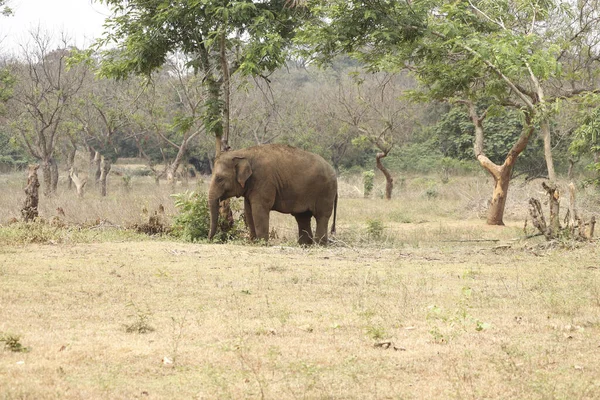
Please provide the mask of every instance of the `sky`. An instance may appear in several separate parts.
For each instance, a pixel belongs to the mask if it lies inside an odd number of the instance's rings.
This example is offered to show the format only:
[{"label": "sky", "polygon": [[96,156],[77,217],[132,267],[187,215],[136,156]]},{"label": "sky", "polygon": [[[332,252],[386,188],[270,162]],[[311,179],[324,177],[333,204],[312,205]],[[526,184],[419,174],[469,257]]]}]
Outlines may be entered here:
[{"label": "sky", "polygon": [[106,6],[91,0],[8,0],[7,4],[14,12],[13,16],[7,17],[0,16],[0,52],[19,52],[19,44],[27,43],[28,33],[31,29],[35,29],[39,26],[43,32],[45,31],[59,37],[61,32],[65,32],[72,40],[74,45],[81,47],[91,44],[94,38],[99,37],[103,31],[102,27],[105,17],[109,14]]}]

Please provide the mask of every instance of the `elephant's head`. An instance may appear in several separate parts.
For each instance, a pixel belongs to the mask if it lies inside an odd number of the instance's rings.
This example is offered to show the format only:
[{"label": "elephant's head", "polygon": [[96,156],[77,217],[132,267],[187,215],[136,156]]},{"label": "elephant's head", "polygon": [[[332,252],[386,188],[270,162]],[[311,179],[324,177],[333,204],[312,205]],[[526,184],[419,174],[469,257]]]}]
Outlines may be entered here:
[{"label": "elephant's head", "polygon": [[249,160],[243,157],[237,156],[233,153],[225,153],[219,156],[215,161],[211,183],[209,188],[208,199],[210,214],[210,226],[209,239],[213,238],[216,232],[218,219],[219,207],[219,202],[235,196],[239,197],[243,195],[245,190],[248,178],[252,175],[252,170]]}]

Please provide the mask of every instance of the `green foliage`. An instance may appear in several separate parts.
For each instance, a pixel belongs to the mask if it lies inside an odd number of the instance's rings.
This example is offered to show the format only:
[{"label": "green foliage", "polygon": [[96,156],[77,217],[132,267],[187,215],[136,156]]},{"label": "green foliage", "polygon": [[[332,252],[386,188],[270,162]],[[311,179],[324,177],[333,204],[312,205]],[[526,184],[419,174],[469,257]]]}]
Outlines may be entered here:
[{"label": "green foliage", "polygon": [[372,339],[377,341],[378,340],[384,339],[387,335],[387,333],[384,327],[377,325],[371,325],[366,327],[366,332],[368,336]]},{"label": "green foliage", "polygon": [[[592,156],[600,152],[600,108],[594,107],[583,111],[581,118],[582,123],[575,131],[569,149],[570,154],[577,158],[584,156]],[[590,181],[596,185],[600,185],[600,162],[590,161],[587,168],[594,172],[594,176]],[[586,103],[592,102],[597,104],[598,98],[597,94],[589,97]]]},{"label": "green foliage", "polygon": [[32,222],[16,222],[0,230],[0,242],[24,244],[39,243],[63,243],[66,232],[63,227],[51,224],[40,218]]},{"label": "green foliage", "polygon": [[9,1],[7,0],[0,0],[0,15],[5,16],[9,16],[13,15],[13,10],[7,5],[5,4]]},{"label": "green foliage", "polygon": [[363,171],[363,177],[364,197],[366,198],[370,196],[374,187],[374,180],[375,174],[373,170]]},{"label": "green foliage", "polygon": [[8,68],[0,68],[0,115],[3,111],[3,107],[2,103],[6,102],[12,94],[13,88],[16,81],[14,76]]},{"label": "green foliage", "polygon": [[20,342],[20,336],[6,333],[2,333],[0,336],[0,342],[4,342],[4,348],[9,351],[14,352],[20,352],[22,353],[30,351],[30,348],[23,346]]},{"label": "green foliage", "polygon": [[[210,212],[208,204],[207,194],[191,191],[172,195],[175,200],[175,206],[179,209],[179,214],[175,216],[171,234],[186,241],[195,242],[207,239],[210,229]],[[245,226],[239,208],[233,201],[231,204],[232,212],[239,215],[232,229],[227,232],[218,231],[213,240],[223,242],[242,238],[245,234]],[[217,226],[222,226],[221,216]]]},{"label": "green foliage", "polygon": [[[149,77],[163,66],[172,54],[180,53],[188,57],[186,65],[194,75],[199,73],[205,94],[201,118],[206,132],[219,138],[223,135],[223,112],[227,100],[222,98],[223,86],[229,84],[225,77],[239,73],[248,77],[270,73],[285,62],[286,51],[295,30],[306,11],[301,7],[290,7],[285,0],[263,1],[251,1],[191,0],[176,2],[161,0],[132,0],[124,3],[120,0],[101,0],[111,8],[113,15],[107,19],[106,25],[108,29],[105,36],[96,46],[101,49],[108,47],[112,49],[102,51],[101,74],[123,80],[132,74]],[[190,128],[190,115],[179,118],[175,123],[179,131]],[[114,42],[119,46],[114,49]]]},{"label": "green foliage", "polygon": [[429,332],[435,342],[439,344],[446,344],[452,339],[463,333],[473,330],[477,332],[481,332],[491,328],[491,324],[480,320],[471,315],[471,307],[473,292],[470,286],[463,286],[455,308],[454,310],[448,310],[436,305],[432,305],[427,308],[427,313],[426,318],[430,326]]},{"label": "green foliage", "polygon": [[367,220],[367,230],[368,236],[372,239],[378,240],[382,238],[383,236],[384,230],[385,228],[383,222],[379,219],[371,219]]},{"label": "green foliage", "polygon": [[134,333],[143,334],[155,331],[155,328],[150,325],[150,321],[152,313],[147,305],[144,310],[132,301],[127,304],[127,308],[131,308],[135,311],[127,317],[134,319],[133,321],[125,325],[125,329],[127,333]]},{"label": "green foliage", "polygon": [[0,165],[4,164],[13,169],[19,169],[24,167],[33,160],[16,139],[5,126],[0,125]]},{"label": "green foliage", "polygon": [[180,213],[174,219],[173,223],[172,234],[184,240],[193,242],[207,238],[210,230],[210,212],[208,204],[208,199],[205,193],[192,192],[186,191],[187,192],[171,195],[175,199],[174,203]]}]

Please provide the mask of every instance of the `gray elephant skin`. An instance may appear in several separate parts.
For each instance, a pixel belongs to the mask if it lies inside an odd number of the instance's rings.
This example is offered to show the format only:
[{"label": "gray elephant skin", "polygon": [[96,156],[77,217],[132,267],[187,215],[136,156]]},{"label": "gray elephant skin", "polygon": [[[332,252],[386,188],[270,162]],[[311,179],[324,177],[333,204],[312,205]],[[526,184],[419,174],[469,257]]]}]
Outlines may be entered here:
[{"label": "gray elephant skin", "polygon": [[[294,215],[298,225],[299,244],[308,244],[315,243],[326,245],[328,240],[327,230],[330,217],[334,213],[331,234],[335,233],[335,226],[337,203],[337,179],[334,169],[320,156],[291,146],[276,144],[270,144],[221,153],[215,161],[208,197],[210,212],[210,240],[216,233],[220,201],[233,197],[244,197],[245,220],[252,239],[261,239],[267,241],[269,236],[269,215],[271,210]],[[311,226],[311,217],[316,218],[316,229],[314,237]]]}]

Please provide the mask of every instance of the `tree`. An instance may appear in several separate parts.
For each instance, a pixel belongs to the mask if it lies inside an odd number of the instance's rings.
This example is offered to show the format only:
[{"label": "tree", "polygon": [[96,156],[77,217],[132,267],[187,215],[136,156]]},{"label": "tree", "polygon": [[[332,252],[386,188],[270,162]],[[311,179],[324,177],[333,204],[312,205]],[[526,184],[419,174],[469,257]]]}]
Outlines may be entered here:
[{"label": "tree", "polygon": [[[551,24],[561,21],[563,27],[569,20],[574,4],[557,0],[522,2],[518,0],[485,1],[465,0],[427,0],[416,2],[399,2],[391,0],[341,1],[316,1],[311,8],[325,17],[316,24],[307,25],[303,32],[304,42],[312,45],[310,50],[326,58],[339,51],[351,53],[372,70],[396,70],[407,69],[413,72],[421,84],[420,90],[413,92],[413,98],[421,100],[443,100],[466,106],[475,129],[474,153],[483,168],[491,174],[494,180],[494,190],[488,216],[488,223],[502,225],[505,202],[510,179],[517,158],[525,148],[537,125],[541,127],[546,142],[548,173],[552,180],[555,175],[551,156],[549,122],[556,97],[548,98],[549,85],[562,77],[562,55],[573,49],[569,37]],[[495,114],[501,107],[513,107],[520,111],[524,128],[521,134],[508,150],[502,164],[494,164],[485,154],[484,142],[485,136],[484,121],[488,114]],[[564,96],[575,95],[578,90],[565,90]],[[484,103],[490,107],[478,112],[477,105]]]},{"label": "tree", "polygon": [[119,156],[119,142],[126,134],[126,127],[129,122],[127,116],[132,110],[133,96],[128,92],[129,82],[125,81],[118,82],[108,79],[96,78],[88,81],[86,86],[80,95],[77,110],[73,111],[79,123],[80,130],[83,134],[84,142],[90,153],[90,169],[102,196],[107,196],[107,179],[113,164]]},{"label": "tree", "polygon": [[354,71],[349,77],[338,76],[338,88],[335,98],[330,102],[337,105],[337,110],[331,112],[330,117],[338,119],[355,130],[353,143],[363,148],[373,145],[377,150],[376,157],[376,165],[386,179],[385,199],[391,200],[393,187],[393,178],[391,173],[384,165],[382,161],[389,154],[396,144],[403,142],[410,136],[416,117],[416,111],[406,101],[402,101],[399,97],[403,91],[411,87],[412,83],[406,76],[382,73],[365,75]]},{"label": "tree", "polygon": [[216,139],[216,153],[228,147],[229,133],[230,88],[231,76],[237,73],[257,76],[281,66],[285,59],[286,50],[303,9],[288,6],[286,0],[256,1],[245,0],[237,1],[209,0],[173,2],[162,0],[99,0],[112,8],[113,15],[107,20],[108,31],[99,45],[116,44],[116,49],[104,51],[102,55],[103,74],[121,79],[133,73],[148,76],[165,64],[174,53],[178,52],[188,57],[188,65],[197,76],[205,93],[200,116],[206,131]]},{"label": "tree", "polygon": [[0,15],[7,16],[9,16],[13,14],[13,12],[11,8],[8,5],[9,0],[0,0]]},{"label": "tree", "polygon": [[61,133],[61,127],[65,121],[65,115],[75,96],[82,86],[87,72],[86,65],[78,65],[71,68],[67,68],[67,60],[72,51],[67,38],[62,36],[59,47],[53,50],[52,37],[37,30],[30,33],[30,42],[21,46],[23,61],[13,64],[16,81],[11,101],[14,110],[13,125],[31,156],[40,161],[43,170],[44,194],[49,195],[57,189],[58,169],[55,157],[55,152]]}]

